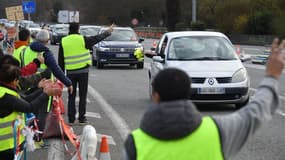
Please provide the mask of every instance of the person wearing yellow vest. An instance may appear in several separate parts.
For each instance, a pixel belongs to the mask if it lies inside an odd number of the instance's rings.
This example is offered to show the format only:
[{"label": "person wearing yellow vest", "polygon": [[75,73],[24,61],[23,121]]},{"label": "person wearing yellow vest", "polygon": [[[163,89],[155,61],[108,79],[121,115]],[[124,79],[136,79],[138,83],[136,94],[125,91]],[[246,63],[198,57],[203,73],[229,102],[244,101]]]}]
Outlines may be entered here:
[{"label": "person wearing yellow vest", "polygon": [[285,65],[285,54],[281,51],[285,49],[285,39],[280,45],[277,39],[272,44],[272,52],[268,61],[265,76],[261,82],[255,94],[250,102],[243,108],[231,114],[226,115],[203,116],[198,111],[193,103],[189,99],[191,96],[191,79],[187,73],[177,68],[168,68],[161,71],[155,76],[152,82],[152,98],[153,102],[143,116],[139,128],[134,130],[128,135],[124,145],[122,160],[192,160],[216,160],[231,159],[236,156],[248,140],[250,138],[255,135],[256,131],[260,129],[263,124],[270,120],[279,106],[278,85],[278,80],[282,74],[282,71]]},{"label": "person wearing yellow vest", "polygon": [[27,29],[22,29],[18,34],[19,40],[15,41],[14,44],[15,48],[13,54],[13,55],[19,62],[22,69],[22,74],[20,75],[25,76],[30,75],[34,73],[36,73],[37,70],[44,61],[44,58],[40,55],[39,55],[35,58],[34,58],[32,62],[31,62],[25,66],[24,65],[21,60],[21,56],[25,51],[25,50],[29,44],[30,38],[30,31]]},{"label": "person wearing yellow vest", "polygon": [[144,62],[144,54],[142,49],[139,48],[135,50],[134,53],[134,54],[138,61],[142,62],[143,60]]},{"label": "person wearing yellow vest", "polygon": [[[26,65],[39,55],[42,55],[44,58],[44,63],[39,66],[38,72],[43,72],[46,68],[50,69],[53,75],[58,79],[67,87],[68,87],[69,92],[72,92],[73,89],[71,80],[66,76],[57,63],[51,51],[45,46],[48,44],[49,38],[49,32],[46,30],[42,30],[36,33],[35,41],[28,46],[25,51],[21,59],[22,64]],[[48,106],[47,110],[39,110],[38,114],[36,115],[38,120],[38,126],[40,131],[43,131],[45,126],[46,118],[51,107],[52,101],[52,97],[51,97],[46,101],[42,101],[42,105],[44,105]]]},{"label": "person wearing yellow vest", "polygon": [[[78,119],[80,124],[87,123],[87,120],[85,116],[86,110],[86,101],[88,89],[88,82],[89,68],[92,64],[90,50],[92,49],[93,45],[97,43],[110,35],[113,30],[113,25],[110,26],[109,30],[101,34],[94,36],[89,37],[85,37],[79,34],[79,23],[69,23],[69,35],[63,38],[62,39],[59,48],[58,58],[58,62],[62,70],[66,70],[67,76],[71,79],[72,83],[74,89],[76,89],[78,83],[79,91],[79,115]],[[76,111],[75,106],[75,102],[76,92],[72,92],[74,93],[68,95],[68,119],[70,124],[74,124],[75,120]]]},{"label": "person wearing yellow vest", "polygon": [[[43,88],[45,89],[40,89],[36,91],[33,95],[26,96],[24,100],[18,92],[16,88],[18,84],[20,76],[20,70],[17,66],[9,64],[2,64],[0,70],[0,155],[1,159],[10,160],[14,160],[14,150],[17,146],[21,151],[24,146],[24,141],[25,139],[21,132],[24,127],[25,123],[24,114],[22,113],[37,112],[42,101],[48,99],[48,96],[58,95],[61,91],[44,86],[49,83],[43,81],[39,83],[39,87]],[[13,126],[14,122],[18,122],[18,128],[20,132],[14,133]],[[16,147],[14,141],[14,135],[18,140]]]}]

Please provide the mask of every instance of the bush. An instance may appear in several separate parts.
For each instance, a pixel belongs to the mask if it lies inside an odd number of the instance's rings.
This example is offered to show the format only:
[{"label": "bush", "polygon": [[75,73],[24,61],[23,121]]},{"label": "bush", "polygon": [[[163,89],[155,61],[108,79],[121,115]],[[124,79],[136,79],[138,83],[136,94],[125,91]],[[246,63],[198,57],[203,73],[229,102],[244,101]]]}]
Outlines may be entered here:
[{"label": "bush", "polygon": [[191,25],[191,29],[194,31],[204,31],[206,28],[206,26],[204,22],[200,21],[195,21],[197,22],[192,22]]}]

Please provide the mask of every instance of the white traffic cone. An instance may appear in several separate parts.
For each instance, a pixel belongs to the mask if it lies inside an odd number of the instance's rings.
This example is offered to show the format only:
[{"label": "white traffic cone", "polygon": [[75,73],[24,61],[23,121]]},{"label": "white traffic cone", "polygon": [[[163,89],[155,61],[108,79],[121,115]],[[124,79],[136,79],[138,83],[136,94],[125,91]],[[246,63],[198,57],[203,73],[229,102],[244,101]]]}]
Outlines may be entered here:
[{"label": "white traffic cone", "polygon": [[108,145],[107,138],[106,136],[102,136],[101,144],[100,149],[100,155],[99,160],[111,160],[110,153],[109,154],[109,149]]}]

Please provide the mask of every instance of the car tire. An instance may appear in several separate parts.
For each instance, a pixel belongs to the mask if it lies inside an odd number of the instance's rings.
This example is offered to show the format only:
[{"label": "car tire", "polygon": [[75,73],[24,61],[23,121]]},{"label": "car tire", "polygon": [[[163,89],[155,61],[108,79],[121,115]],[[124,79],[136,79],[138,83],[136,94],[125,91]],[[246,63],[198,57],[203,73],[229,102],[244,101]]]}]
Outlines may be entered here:
[{"label": "car tire", "polygon": [[103,69],[104,68],[104,64],[99,62],[97,62],[97,68],[99,69]]},{"label": "car tire", "polygon": [[141,62],[137,63],[137,69],[143,69],[144,65],[144,62]]},{"label": "car tire", "polygon": [[244,102],[235,104],[236,109],[240,109],[246,105],[249,101],[249,96]]}]

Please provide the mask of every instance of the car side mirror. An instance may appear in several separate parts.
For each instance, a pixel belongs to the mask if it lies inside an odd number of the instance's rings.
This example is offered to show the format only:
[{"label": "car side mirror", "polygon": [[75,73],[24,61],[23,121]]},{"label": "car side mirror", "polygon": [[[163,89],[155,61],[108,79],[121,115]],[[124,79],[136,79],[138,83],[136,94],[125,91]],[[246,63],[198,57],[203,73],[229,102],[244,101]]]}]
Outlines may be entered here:
[{"label": "car side mirror", "polygon": [[139,38],[139,41],[137,42],[141,43],[145,40],[143,38]]},{"label": "car side mirror", "polygon": [[152,57],[153,61],[157,62],[164,63],[164,59],[160,56],[154,56]]}]

